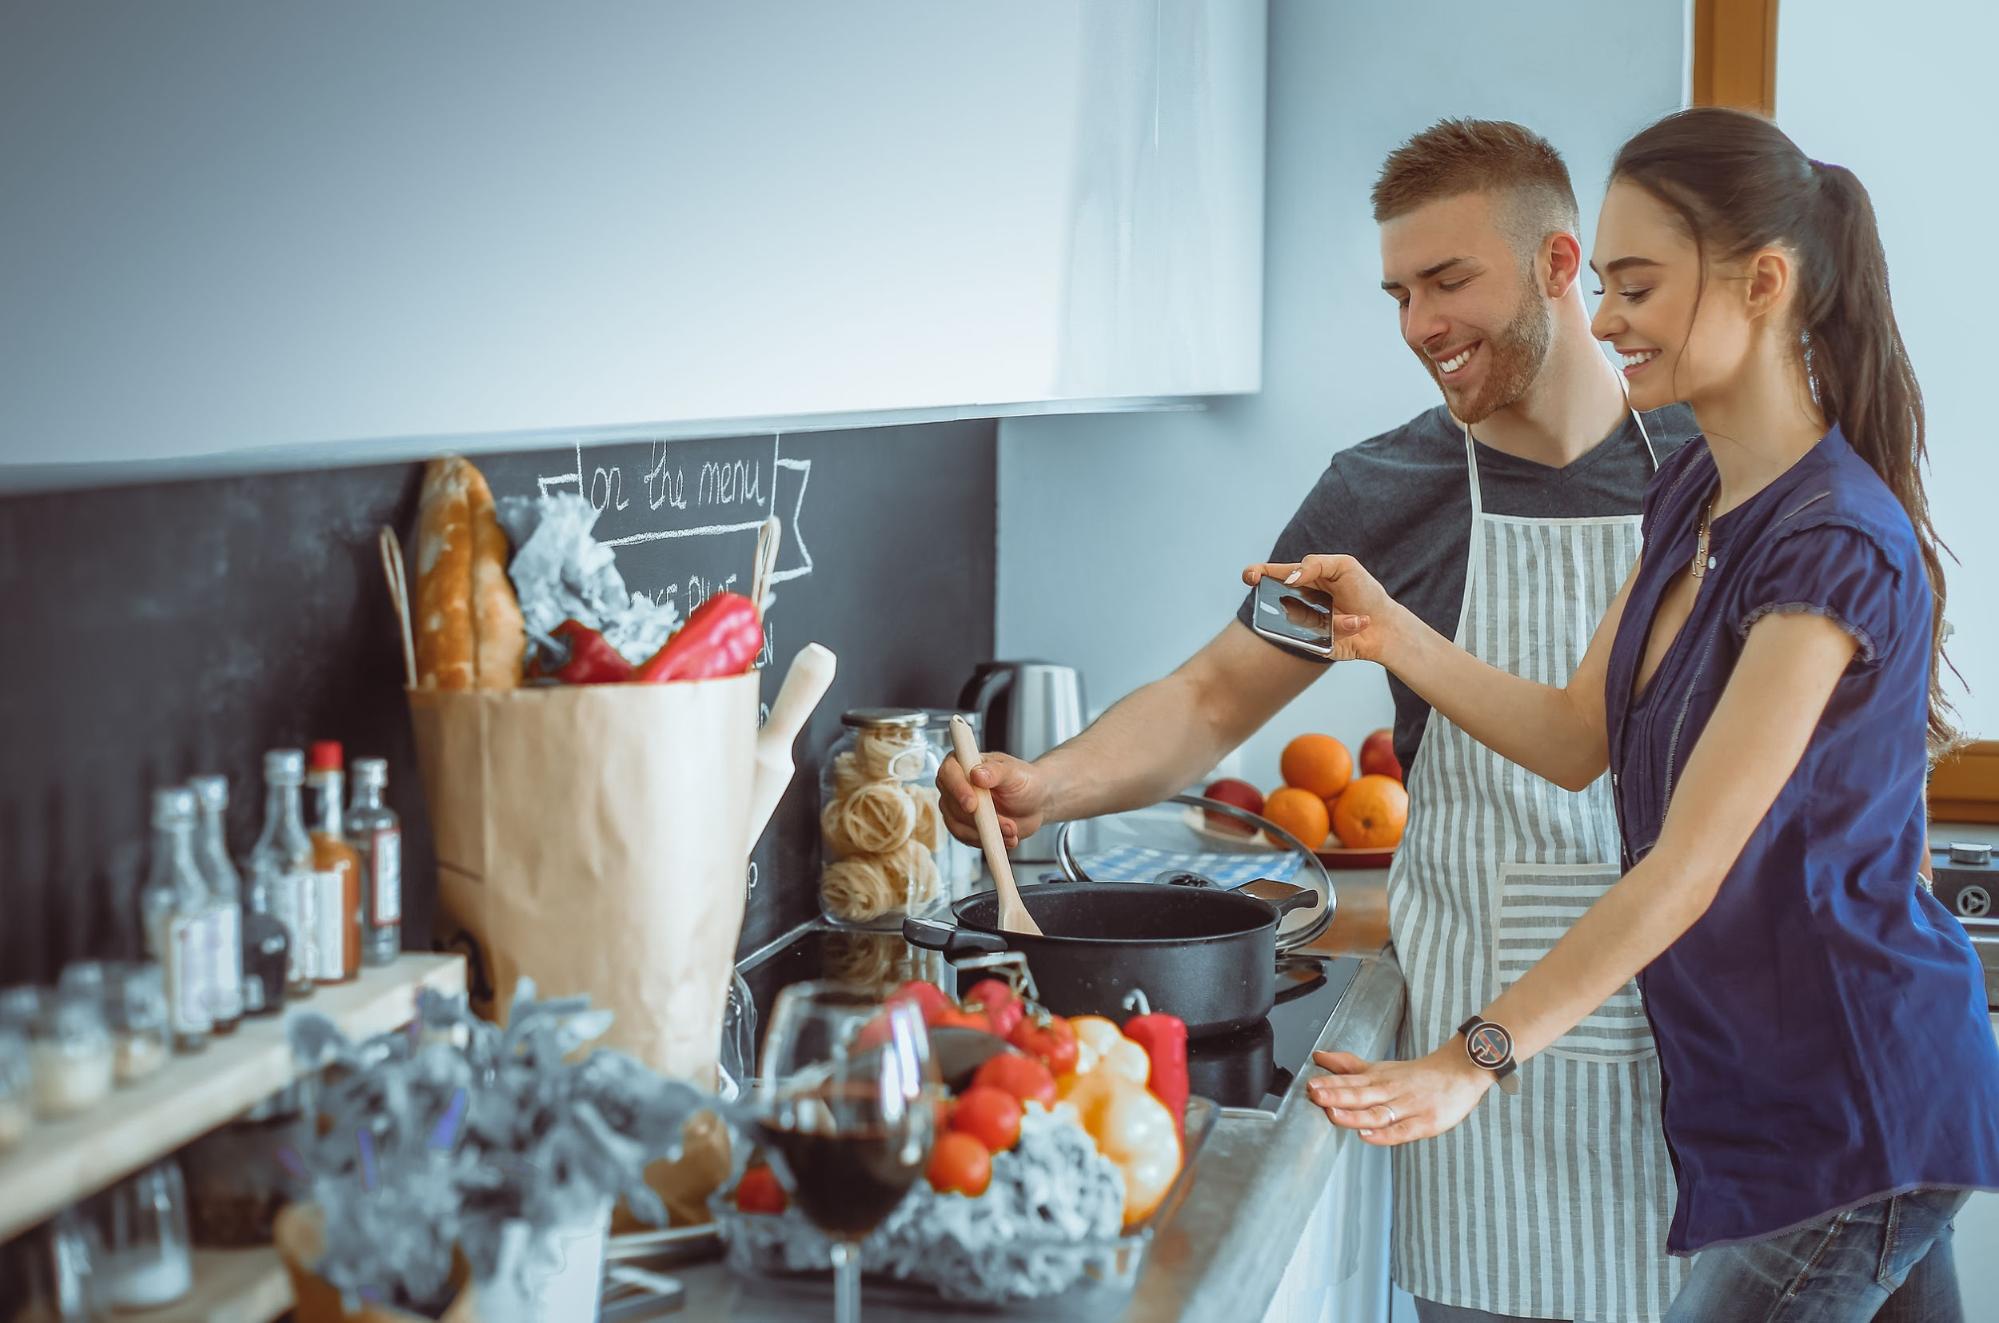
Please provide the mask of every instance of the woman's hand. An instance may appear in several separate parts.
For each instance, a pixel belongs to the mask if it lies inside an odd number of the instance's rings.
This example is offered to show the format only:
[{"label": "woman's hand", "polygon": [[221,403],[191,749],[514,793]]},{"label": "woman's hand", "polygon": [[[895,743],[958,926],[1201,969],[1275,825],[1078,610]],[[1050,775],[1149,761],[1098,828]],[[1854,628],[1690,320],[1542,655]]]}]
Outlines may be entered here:
[{"label": "woman's hand", "polygon": [[1335,659],[1383,661],[1394,645],[1402,610],[1357,560],[1348,555],[1313,555],[1296,564],[1273,563],[1249,566],[1243,573],[1243,582],[1253,588],[1263,577],[1274,577],[1291,586],[1317,589],[1333,598],[1332,643]]},{"label": "woman's hand", "polygon": [[1359,1131],[1362,1138],[1373,1145],[1391,1146],[1440,1134],[1455,1127],[1470,1113],[1494,1082],[1494,1076],[1473,1064],[1455,1040],[1425,1057],[1410,1061],[1368,1062],[1346,1052],[1314,1052],[1314,1060],[1333,1074],[1312,1080],[1307,1085],[1308,1096],[1336,1125]]}]

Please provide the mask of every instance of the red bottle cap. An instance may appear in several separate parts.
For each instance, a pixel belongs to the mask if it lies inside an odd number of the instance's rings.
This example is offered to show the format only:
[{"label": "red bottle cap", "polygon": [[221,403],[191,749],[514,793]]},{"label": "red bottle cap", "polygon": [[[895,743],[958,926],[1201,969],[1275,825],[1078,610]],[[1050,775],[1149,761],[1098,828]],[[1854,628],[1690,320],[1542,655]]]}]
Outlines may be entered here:
[{"label": "red bottle cap", "polygon": [[339,741],[315,741],[310,746],[308,764],[309,770],[322,771],[341,771],[343,766],[343,747]]}]

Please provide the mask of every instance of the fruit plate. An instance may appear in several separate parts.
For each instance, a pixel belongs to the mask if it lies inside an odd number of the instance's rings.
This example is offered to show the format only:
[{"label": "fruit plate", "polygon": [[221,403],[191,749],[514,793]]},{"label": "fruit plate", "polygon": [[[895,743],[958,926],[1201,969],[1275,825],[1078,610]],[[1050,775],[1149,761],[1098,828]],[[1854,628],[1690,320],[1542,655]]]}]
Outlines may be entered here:
[{"label": "fruit plate", "polygon": [[[1196,1178],[1200,1152],[1220,1113],[1216,1102],[1194,1095],[1185,1108],[1186,1155],[1181,1170],[1150,1217],[1119,1235],[1094,1240],[1057,1234],[1006,1234],[998,1218],[971,1216],[964,1222],[992,1239],[938,1236],[918,1254],[899,1252],[875,1236],[862,1243],[864,1292],[869,1303],[948,1316],[977,1315],[1045,1320],[1099,1320],[1117,1311],[1137,1279],[1152,1241],[1174,1216]],[[725,1245],[725,1263],[732,1273],[754,1289],[804,1301],[826,1301],[832,1290],[826,1238],[794,1211],[781,1215],[741,1213],[727,1188],[710,1197],[709,1206]]]},{"label": "fruit plate", "polygon": [[[1276,852],[1281,848],[1260,835],[1254,836],[1209,824],[1203,810],[1188,805],[1183,811],[1184,821],[1190,830],[1205,841],[1239,852]],[[1352,848],[1328,843],[1313,852],[1328,869],[1339,870],[1379,869],[1389,867],[1397,846]],[[1328,837],[1328,842],[1336,841],[1336,837]]]}]

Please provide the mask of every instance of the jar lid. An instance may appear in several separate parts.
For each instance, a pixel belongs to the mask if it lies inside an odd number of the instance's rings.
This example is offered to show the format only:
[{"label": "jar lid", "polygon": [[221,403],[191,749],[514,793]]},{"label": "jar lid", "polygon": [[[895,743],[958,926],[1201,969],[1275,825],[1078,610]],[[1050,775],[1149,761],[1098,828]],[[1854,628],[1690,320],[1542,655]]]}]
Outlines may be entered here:
[{"label": "jar lid", "polygon": [[850,710],[842,714],[842,723],[850,728],[901,729],[920,729],[928,723],[929,716],[923,709],[883,707]]}]

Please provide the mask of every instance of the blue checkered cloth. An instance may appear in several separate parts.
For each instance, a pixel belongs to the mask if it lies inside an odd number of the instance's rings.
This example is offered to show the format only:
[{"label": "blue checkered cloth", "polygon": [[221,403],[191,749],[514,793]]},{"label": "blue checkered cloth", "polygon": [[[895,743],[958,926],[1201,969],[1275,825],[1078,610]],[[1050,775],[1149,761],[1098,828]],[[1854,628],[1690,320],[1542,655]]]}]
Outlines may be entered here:
[{"label": "blue checkered cloth", "polygon": [[1288,883],[1304,861],[1295,851],[1190,853],[1133,846],[1122,846],[1080,857],[1080,864],[1093,882],[1149,882],[1165,871],[1190,871],[1205,876],[1224,889],[1232,889],[1261,878]]}]

